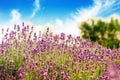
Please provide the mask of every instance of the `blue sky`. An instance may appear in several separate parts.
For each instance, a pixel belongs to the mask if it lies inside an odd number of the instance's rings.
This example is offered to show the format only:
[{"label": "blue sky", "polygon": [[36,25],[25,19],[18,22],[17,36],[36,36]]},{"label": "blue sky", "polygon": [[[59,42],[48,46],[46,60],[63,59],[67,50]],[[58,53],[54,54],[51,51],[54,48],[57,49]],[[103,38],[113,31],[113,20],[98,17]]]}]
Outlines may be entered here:
[{"label": "blue sky", "polygon": [[[82,7],[87,7],[93,4],[93,1],[91,0],[73,0],[75,1],[71,0],[51,0],[53,1],[49,0],[36,0],[36,3],[35,0],[15,0],[17,1],[13,0],[9,1],[10,0],[1,0],[0,5],[0,13],[1,17],[0,21],[5,21],[7,20],[8,22],[11,17],[11,15],[10,15],[12,10],[15,10],[19,11],[20,14],[22,14],[21,18],[23,21],[26,20],[30,20],[34,22],[36,22],[36,20],[41,20],[40,21],[40,22],[38,21],[38,23],[43,24],[47,22],[52,22],[52,20],[55,20],[57,18],[64,20],[68,17],[70,17],[72,13],[74,13],[78,9]],[[33,11],[35,11],[34,15],[33,16]],[[36,8],[36,12],[35,10]]]},{"label": "blue sky", "polygon": [[21,24],[24,20],[24,22],[32,24],[38,28],[42,27],[47,24],[52,25],[58,32],[62,32],[74,34],[79,34],[79,32],[77,26],[78,23],[88,19],[91,18],[99,18],[106,19],[110,17],[111,15],[115,15],[120,16],[120,1],[118,0],[1,0],[0,3],[0,27],[11,26],[15,24]]}]

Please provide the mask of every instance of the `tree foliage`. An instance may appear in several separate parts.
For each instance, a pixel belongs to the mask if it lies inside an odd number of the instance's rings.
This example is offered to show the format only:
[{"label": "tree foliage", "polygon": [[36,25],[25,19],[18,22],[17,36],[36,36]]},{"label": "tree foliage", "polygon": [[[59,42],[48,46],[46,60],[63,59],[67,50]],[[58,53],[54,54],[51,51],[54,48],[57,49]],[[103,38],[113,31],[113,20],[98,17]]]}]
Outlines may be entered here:
[{"label": "tree foliage", "polygon": [[97,42],[103,46],[107,47],[108,48],[112,48],[110,49],[115,48],[119,48],[120,46],[120,22],[119,20],[112,17],[109,22],[103,21],[99,19],[100,20],[96,20],[92,19],[88,22],[86,21],[87,22],[82,22],[82,23],[79,27],[81,31],[82,35],[82,38],[87,39],[89,39],[93,42]]}]

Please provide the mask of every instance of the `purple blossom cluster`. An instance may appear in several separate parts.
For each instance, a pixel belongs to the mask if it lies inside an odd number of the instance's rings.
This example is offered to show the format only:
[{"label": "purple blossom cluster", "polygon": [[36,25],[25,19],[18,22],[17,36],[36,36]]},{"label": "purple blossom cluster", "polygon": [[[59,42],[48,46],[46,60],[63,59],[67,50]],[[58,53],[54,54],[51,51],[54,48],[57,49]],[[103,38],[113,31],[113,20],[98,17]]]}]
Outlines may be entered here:
[{"label": "purple blossom cluster", "polygon": [[47,29],[45,33],[41,34],[41,31],[38,36],[33,30],[34,27],[30,27],[29,25],[24,25],[24,23],[23,22],[22,26],[16,25],[14,26],[14,30],[13,30],[9,32],[9,28],[5,31],[3,28],[2,31],[4,34],[4,36],[0,44],[0,80],[120,80],[120,75],[119,77],[120,71],[120,50],[118,49],[113,49],[113,50],[103,47],[97,43],[92,43],[88,40],[84,40],[79,37],[81,36],[77,36],[67,35],[63,33],[59,34],[54,34]]}]

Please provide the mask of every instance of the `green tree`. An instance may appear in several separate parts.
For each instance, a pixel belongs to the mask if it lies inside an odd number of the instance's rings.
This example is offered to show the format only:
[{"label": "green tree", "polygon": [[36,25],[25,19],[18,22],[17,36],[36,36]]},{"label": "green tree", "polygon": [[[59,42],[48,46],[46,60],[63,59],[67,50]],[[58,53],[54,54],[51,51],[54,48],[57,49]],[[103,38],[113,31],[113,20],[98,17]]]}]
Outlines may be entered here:
[{"label": "green tree", "polygon": [[82,23],[79,27],[81,31],[82,35],[82,38],[87,39],[89,39],[93,42],[97,42],[103,46],[107,47],[108,48],[112,48],[110,49],[115,48],[119,48],[120,46],[120,38],[119,40],[120,34],[120,24],[119,20],[112,17],[109,22],[103,21],[99,19],[100,20],[96,20],[92,19],[88,21],[90,22],[84,21],[86,22],[82,22]]}]

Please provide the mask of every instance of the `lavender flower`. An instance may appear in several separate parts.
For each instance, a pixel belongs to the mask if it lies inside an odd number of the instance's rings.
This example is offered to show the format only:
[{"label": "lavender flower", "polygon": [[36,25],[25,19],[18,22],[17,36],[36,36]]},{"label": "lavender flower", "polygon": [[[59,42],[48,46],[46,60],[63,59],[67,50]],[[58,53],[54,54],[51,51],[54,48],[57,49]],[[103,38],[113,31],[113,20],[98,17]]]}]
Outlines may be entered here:
[{"label": "lavender flower", "polygon": [[28,78],[31,80],[85,80],[83,79],[90,80],[92,79],[97,80],[120,80],[119,73],[120,75],[120,62],[119,64],[120,58],[120,49],[113,49],[113,50],[105,48],[96,43],[94,44],[88,40],[82,40],[80,36],[74,37],[70,34],[68,35],[64,33],[59,34],[55,34],[51,33],[49,28],[47,28],[46,33],[42,33],[40,30],[39,36],[36,31],[35,33],[33,27],[34,26],[25,25],[23,22],[22,26],[18,25],[14,25],[14,30],[10,31],[6,30],[6,34],[3,28],[2,30],[5,34],[0,44],[0,80],[7,80],[5,79],[12,80],[18,80],[16,79],[27,80]]},{"label": "lavender flower", "polygon": [[20,72],[18,76],[21,80],[23,78],[23,74],[21,73]]}]

